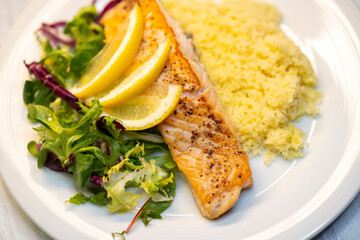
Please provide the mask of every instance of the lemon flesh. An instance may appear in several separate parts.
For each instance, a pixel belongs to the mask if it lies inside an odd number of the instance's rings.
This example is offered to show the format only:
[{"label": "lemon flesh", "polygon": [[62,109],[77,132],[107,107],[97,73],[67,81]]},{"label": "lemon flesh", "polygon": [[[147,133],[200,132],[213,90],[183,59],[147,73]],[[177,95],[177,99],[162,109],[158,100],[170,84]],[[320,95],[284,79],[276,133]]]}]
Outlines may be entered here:
[{"label": "lemon flesh", "polygon": [[126,129],[127,130],[141,130],[153,127],[165,120],[171,113],[178,103],[182,88],[178,85],[165,85],[157,83],[154,83],[141,95],[124,104],[114,108],[104,108],[104,114],[120,119]]},{"label": "lemon flesh", "polygon": [[121,76],[134,60],[139,50],[143,35],[143,17],[140,9],[137,4],[133,9],[126,20],[120,24],[117,33],[104,47],[93,60],[91,66],[80,80],[79,84],[71,90],[78,98],[86,98],[91,97],[105,90],[115,81],[121,77]]},{"label": "lemon flesh", "polygon": [[167,41],[159,45],[158,49],[154,55],[146,62],[137,68],[127,77],[116,86],[110,90],[106,90],[107,94],[103,97],[99,99],[100,102],[105,108],[110,107],[115,107],[130,100],[135,97],[139,95],[154,82],[158,77],[162,71],[167,61],[170,49],[170,43],[171,42]]}]

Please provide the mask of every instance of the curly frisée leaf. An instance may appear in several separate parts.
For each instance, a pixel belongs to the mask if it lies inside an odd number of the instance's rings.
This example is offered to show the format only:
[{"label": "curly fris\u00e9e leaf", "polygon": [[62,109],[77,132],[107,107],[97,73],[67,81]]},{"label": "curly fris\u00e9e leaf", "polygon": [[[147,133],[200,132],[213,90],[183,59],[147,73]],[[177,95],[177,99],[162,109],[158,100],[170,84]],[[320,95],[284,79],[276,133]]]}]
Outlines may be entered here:
[{"label": "curly fris\u00e9e leaf", "polygon": [[125,212],[135,208],[137,203],[136,200],[141,197],[131,192],[125,192],[125,186],[127,182],[131,181],[140,175],[136,172],[132,172],[128,173],[118,172],[120,174],[113,174],[109,181],[104,181],[103,187],[107,190],[108,194],[108,198],[112,199],[111,203],[108,205],[109,209],[108,210],[112,212]]},{"label": "curly fris\u00e9e leaf", "polygon": [[[136,200],[141,196],[125,191],[128,184],[142,188],[149,196],[161,201],[170,201],[174,198],[168,195],[168,193],[164,190],[166,186],[174,181],[174,174],[171,172],[169,173],[160,167],[156,166],[155,160],[146,161],[141,155],[143,155],[144,148],[139,144],[125,154],[125,159],[121,162],[113,167],[107,172],[107,176],[104,180],[103,187],[108,191],[108,197],[112,199],[111,203],[108,206],[110,212],[124,212],[133,209],[137,204]],[[138,154],[138,159],[141,165],[136,165],[129,162],[130,157]],[[122,169],[125,167],[134,170],[132,171]]]}]

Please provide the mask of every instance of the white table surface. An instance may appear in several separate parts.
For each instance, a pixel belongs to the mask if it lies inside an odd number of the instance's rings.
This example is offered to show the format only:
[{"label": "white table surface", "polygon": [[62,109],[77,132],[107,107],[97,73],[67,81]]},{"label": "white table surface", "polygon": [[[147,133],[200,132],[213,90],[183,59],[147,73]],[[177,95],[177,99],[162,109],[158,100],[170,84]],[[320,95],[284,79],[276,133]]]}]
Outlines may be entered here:
[{"label": "white table surface", "polygon": [[[0,175],[0,240],[38,240],[36,239],[46,240],[53,239],[46,234],[46,233],[33,223],[33,222],[22,210],[10,194]],[[347,240],[360,239],[360,193],[357,196],[348,208],[329,226],[322,232],[313,239],[319,240],[345,239]],[[3,39],[21,12],[31,0],[0,0],[0,46]],[[354,0],[355,2],[359,3],[359,0]]]}]

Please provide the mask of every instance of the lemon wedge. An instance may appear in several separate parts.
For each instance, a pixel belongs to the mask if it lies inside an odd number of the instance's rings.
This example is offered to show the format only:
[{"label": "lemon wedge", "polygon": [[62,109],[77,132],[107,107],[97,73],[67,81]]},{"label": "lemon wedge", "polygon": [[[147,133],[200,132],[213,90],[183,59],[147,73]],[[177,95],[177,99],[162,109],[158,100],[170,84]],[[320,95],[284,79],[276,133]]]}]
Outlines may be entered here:
[{"label": "lemon wedge", "polygon": [[91,97],[105,90],[115,81],[121,77],[121,76],[134,60],[139,50],[143,35],[143,17],[140,8],[136,4],[126,20],[119,25],[117,33],[110,41],[106,43],[104,47],[93,60],[92,64],[80,80],[78,85],[71,90],[78,98],[86,98]]},{"label": "lemon wedge", "polygon": [[147,61],[143,64],[135,69],[132,73],[118,84],[118,85],[102,94],[106,94],[105,97],[99,98],[100,104],[106,108],[119,106],[119,105],[128,101],[141,94],[147,88],[152,84],[153,84],[160,74],[164,67],[167,61],[170,49],[170,41],[165,42],[160,44],[157,50],[153,56]]},{"label": "lemon wedge", "polygon": [[182,87],[178,85],[166,85],[158,83],[153,83],[144,93],[127,102],[124,104],[114,108],[104,108],[104,114],[117,118],[122,122],[126,130],[143,130],[155,126],[167,118],[171,113],[178,103],[181,93]]}]

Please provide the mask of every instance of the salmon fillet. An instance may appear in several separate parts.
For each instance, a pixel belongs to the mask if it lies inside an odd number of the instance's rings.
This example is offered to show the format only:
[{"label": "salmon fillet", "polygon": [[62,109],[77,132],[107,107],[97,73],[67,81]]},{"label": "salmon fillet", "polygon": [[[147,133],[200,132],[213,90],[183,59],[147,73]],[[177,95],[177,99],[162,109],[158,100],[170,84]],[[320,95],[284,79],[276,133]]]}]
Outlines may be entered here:
[{"label": "salmon fillet", "polygon": [[231,208],[237,200],[242,189],[252,185],[252,177],[247,155],[240,147],[233,129],[226,116],[213,88],[207,78],[205,71],[199,63],[193,48],[190,42],[174,20],[170,18],[160,4],[155,0],[124,0],[105,16],[103,21],[116,17],[123,20],[137,2],[144,16],[144,35],[140,50],[133,65],[137,65],[149,58],[156,50],[158,45],[166,39],[171,40],[171,48],[166,65],[156,82],[166,84],[174,84],[181,85],[183,89],[179,102],[173,112],[165,121],[157,126],[163,136],[179,169],[184,173],[192,189],[195,200],[203,216],[210,218],[216,218]]}]

